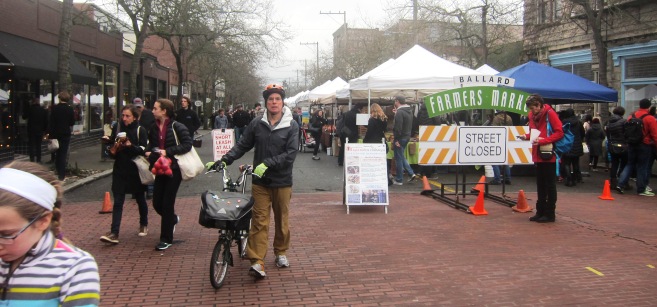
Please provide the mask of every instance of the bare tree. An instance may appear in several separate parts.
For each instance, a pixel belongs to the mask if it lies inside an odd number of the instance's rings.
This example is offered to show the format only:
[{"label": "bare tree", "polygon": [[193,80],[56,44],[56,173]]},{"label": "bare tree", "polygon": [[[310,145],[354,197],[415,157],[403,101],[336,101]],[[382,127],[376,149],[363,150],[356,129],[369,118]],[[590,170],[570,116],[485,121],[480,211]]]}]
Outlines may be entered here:
[{"label": "bare tree", "polygon": [[133,56],[131,59],[130,70],[130,75],[128,81],[128,93],[130,98],[133,98],[137,96],[137,76],[139,72],[139,66],[145,41],[149,35],[149,26],[152,10],[153,0],[118,0],[118,3],[130,19],[133,32],[135,36],[135,44]]},{"label": "bare tree", "polygon": [[[586,24],[590,27],[593,44],[595,48],[595,53],[598,60],[598,83],[604,86],[608,86],[607,68],[607,48],[602,37],[602,20],[604,13],[605,0],[593,0],[595,6],[600,9],[595,10],[591,5],[590,0],[569,0],[574,4],[581,7],[584,11],[586,16]],[[606,102],[599,105],[599,111],[601,119],[603,123],[607,122],[609,115],[609,106]]]},{"label": "bare tree", "polygon": [[189,66],[194,58],[204,53],[209,46],[218,46],[234,41],[248,43],[249,48],[257,49],[259,56],[266,53],[274,58],[277,54],[274,43],[287,37],[279,27],[280,23],[271,18],[271,11],[266,8],[272,7],[268,0],[206,0],[202,1],[190,0],[172,0],[168,1],[160,0],[158,6],[154,8],[154,13],[150,27],[153,33],[163,38],[168,42],[177,65],[179,80],[183,84],[187,82],[189,76],[195,68]]},{"label": "bare tree", "polygon": [[498,55],[507,51],[507,45],[521,39],[521,14],[522,0],[479,0],[467,2],[451,0],[427,0],[419,4],[420,19],[416,23],[416,31],[423,33],[422,37],[430,37],[433,50],[443,50],[443,54],[467,66],[474,67],[489,63],[490,54]]},{"label": "bare tree", "polygon": [[62,3],[62,17],[59,34],[58,51],[58,60],[57,64],[58,70],[58,82],[60,91],[65,90],[70,92],[72,88],[72,84],[70,72],[70,39],[73,22],[72,12],[73,8],[73,0],[64,0]]}]

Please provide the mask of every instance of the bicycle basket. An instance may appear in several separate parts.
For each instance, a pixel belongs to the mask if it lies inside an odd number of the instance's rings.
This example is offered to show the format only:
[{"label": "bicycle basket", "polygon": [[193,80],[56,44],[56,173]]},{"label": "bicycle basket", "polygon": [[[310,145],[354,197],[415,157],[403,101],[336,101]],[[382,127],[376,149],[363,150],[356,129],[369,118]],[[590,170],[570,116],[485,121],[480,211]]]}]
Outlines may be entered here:
[{"label": "bicycle basket", "polygon": [[249,226],[251,217],[251,212],[254,202],[251,196],[235,192],[224,192],[206,191],[201,195],[202,203],[199,215],[199,224],[205,227],[232,230],[247,230]]}]

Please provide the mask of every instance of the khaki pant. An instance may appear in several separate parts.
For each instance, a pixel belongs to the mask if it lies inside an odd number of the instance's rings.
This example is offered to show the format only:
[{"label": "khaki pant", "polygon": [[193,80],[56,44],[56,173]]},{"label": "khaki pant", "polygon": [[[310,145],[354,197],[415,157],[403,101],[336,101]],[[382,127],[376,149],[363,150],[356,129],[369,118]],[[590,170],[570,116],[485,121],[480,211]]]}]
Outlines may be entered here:
[{"label": "khaki pant", "polygon": [[253,212],[247,247],[247,257],[250,258],[252,265],[258,263],[264,265],[264,260],[267,253],[268,245],[268,238],[270,219],[270,211],[274,211],[275,233],[273,247],[276,255],[285,255],[289,247],[290,236],[288,220],[289,204],[291,197],[292,187],[270,188],[257,185],[252,185],[252,195],[255,202],[252,211]]}]

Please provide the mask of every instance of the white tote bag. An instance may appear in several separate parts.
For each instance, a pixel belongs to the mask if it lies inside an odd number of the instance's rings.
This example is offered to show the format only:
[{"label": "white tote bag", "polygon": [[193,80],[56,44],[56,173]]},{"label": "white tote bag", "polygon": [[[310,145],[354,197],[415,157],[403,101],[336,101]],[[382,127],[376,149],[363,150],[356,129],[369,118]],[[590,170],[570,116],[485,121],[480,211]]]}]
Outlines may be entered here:
[{"label": "white tote bag", "polygon": [[148,161],[144,156],[139,155],[132,159],[132,160],[136,165],[138,170],[139,176],[142,184],[144,185],[148,185],[153,183],[155,178],[155,176],[151,171],[149,168],[150,167],[150,163]]},{"label": "white tote bag", "polygon": [[[205,168],[203,163],[193,146],[190,151],[184,154],[178,155],[173,155],[177,160],[181,173],[183,180],[189,180],[200,174],[204,172]],[[176,142],[178,145],[180,144],[177,135],[175,131],[175,120],[172,128]]]},{"label": "white tote bag", "polygon": [[57,151],[59,148],[59,144],[57,139],[50,139],[48,145],[47,143],[47,148],[50,153]]}]

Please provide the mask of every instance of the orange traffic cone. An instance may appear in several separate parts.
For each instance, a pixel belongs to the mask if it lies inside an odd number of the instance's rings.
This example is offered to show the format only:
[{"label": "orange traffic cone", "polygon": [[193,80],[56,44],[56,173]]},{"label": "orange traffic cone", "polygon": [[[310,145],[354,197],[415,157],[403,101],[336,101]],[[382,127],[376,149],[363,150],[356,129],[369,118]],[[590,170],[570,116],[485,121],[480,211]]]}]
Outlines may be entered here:
[{"label": "orange traffic cone", "polygon": [[524,190],[520,190],[518,198],[517,203],[516,205],[512,207],[513,211],[525,213],[528,212],[532,212],[533,208],[529,206],[528,206],[525,195]]},{"label": "orange traffic cone", "polygon": [[426,176],[423,176],[422,180],[423,184],[423,191],[431,191],[433,190],[430,185]]},{"label": "orange traffic cone", "polygon": [[484,192],[480,190],[476,203],[474,207],[469,207],[470,212],[474,215],[488,215],[487,211],[484,208]]},{"label": "orange traffic cone", "polygon": [[610,184],[609,180],[605,180],[605,182],[602,195],[598,197],[600,198],[598,199],[607,200],[614,200],[614,199],[611,195],[610,188]]},{"label": "orange traffic cone", "polygon": [[476,192],[477,191],[481,192],[485,192],[485,187],[486,179],[485,175],[482,175],[479,181],[476,185],[476,186],[471,189],[472,192]]},{"label": "orange traffic cone", "polygon": [[112,206],[109,192],[106,192],[104,198],[104,200],[101,211],[98,212],[101,214],[112,213]]}]

